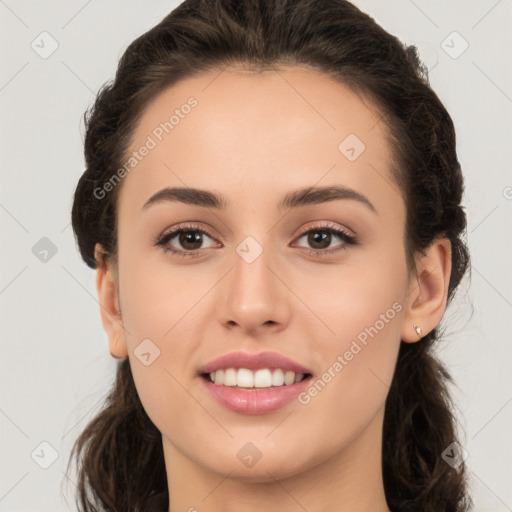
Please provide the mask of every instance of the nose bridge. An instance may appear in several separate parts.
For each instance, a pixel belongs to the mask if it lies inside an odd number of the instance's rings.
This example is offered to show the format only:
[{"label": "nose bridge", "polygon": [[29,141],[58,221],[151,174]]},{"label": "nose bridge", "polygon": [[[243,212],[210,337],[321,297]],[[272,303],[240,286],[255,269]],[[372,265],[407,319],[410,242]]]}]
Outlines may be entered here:
[{"label": "nose bridge", "polygon": [[220,309],[222,323],[238,324],[242,328],[252,330],[264,325],[284,324],[287,320],[288,308],[285,295],[286,290],[275,276],[275,268],[277,259],[272,256],[271,237],[260,236],[258,241],[255,236],[248,235],[235,248],[232,260],[232,269],[225,284],[223,305]]},{"label": "nose bridge", "polygon": [[271,278],[272,275],[268,267],[272,265],[272,258],[269,237],[259,237],[259,241],[253,236],[249,235],[236,246],[235,251],[236,255],[234,258],[234,270],[232,278],[232,292],[237,295],[239,300],[241,299],[247,309],[256,307],[263,308],[265,304],[268,306],[275,296],[276,290]]}]

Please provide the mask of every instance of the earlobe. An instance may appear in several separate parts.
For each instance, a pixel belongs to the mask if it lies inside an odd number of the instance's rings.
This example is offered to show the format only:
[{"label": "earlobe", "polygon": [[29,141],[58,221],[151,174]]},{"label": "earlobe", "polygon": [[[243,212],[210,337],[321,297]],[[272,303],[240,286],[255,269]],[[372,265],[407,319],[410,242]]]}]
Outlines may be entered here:
[{"label": "earlobe", "polygon": [[435,328],[440,322],[446,308],[451,269],[451,244],[448,238],[436,238],[423,254],[418,256],[416,263],[416,270],[411,279],[407,300],[407,310],[402,327],[401,339],[405,342],[410,343],[417,342]]},{"label": "earlobe", "polygon": [[115,279],[115,270],[109,266],[105,258],[101,245],[97,243],[95,246],[95,257],[97,265],[96,274],[96,284],[100,309],[101,318],[104,329],[108,336],[109,350],[112,356],[116,358],[125,358],[128,354],[124,326],[119,307],[119,299]]}]

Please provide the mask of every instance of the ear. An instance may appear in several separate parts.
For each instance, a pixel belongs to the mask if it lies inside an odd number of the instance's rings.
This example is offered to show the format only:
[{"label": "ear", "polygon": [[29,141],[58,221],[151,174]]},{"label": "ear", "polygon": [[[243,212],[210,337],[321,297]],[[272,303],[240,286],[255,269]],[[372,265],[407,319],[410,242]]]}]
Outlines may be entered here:
[{"label": "ear", "polygon": [[116,272],[108,263],[101,245],[97,243],[95,246],[95,259],[97,264],[96,275],[96,284],[100,307],[101,318],[104,329],[108,336],[109,348],[111,355],[116,358],[125,358],[128,354],[124,327],[119,306],[119,300],[116,282]]},{"label": "ear", "polygon": [[[402,327],[401,339],[405,342],[410,343],[418,341],[436,327],[440,322],[446,308],[452,261],[451,256],[451,244],[448,238],[436,238],[422,255],[416,259],[416,269],[411,276],[409,290],[407,297],[407,308]],[[418,326],[422,329],[420,334],[417,333],[414,326]]]}]

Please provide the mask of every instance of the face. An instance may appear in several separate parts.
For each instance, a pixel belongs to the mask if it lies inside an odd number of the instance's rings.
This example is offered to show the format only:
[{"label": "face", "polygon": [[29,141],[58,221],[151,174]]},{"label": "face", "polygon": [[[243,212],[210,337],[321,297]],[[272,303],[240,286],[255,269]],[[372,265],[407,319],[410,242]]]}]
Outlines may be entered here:
[{"label": "face", "polygon": [[[118,205],[118,297],[124,330],[119,330],[110,351],[116,356],[128,355],[138,393],[148,415],[162,434],[165,452],[208,471],[250,481],[296,475],[349,451],[367,435],[380,436],[385,401],[394,370],[411,289],[404,245],[405,204],[391,173],[392,161],[381,116],[371,104],[331,78],[303,66],[255,74],[234,70],[216,71],[182,81],[160,94],[147,106],[133,136],[130,153],[133,158],[122,181]],[[280,370],[297,383],[250,389],[236,388],[282,382]],[[229,385],[209,382],[204,374],[212,370]],[[322,192],[295,193],[310,188],[328,190]],[[175,188],[186,189],[187,194],[166,191]],[[232,360],[214,361],[225,355],[234,355]],[[206,192],[219,197],[219,205]],[[190,189],[204,191],[194,195]]]}]

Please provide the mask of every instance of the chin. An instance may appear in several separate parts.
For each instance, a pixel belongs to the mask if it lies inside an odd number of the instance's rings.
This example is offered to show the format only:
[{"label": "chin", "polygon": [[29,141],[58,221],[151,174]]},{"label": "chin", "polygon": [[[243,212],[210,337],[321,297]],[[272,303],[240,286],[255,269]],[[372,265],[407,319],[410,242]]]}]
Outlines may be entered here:
[{"label": "chin", "polygon": [[235,456],[233,459],[227,460],[222,464],[212,466],[210,462],[205,466],[211,471],[218,474],[233,480],[246,483],[266,483],[284,479],[294,476],[310,469],[314,464],[308,464],[307,461],[298,461],[295,452],[294,456],[294,464],[290,466],[290,456],[283,453],[280,457],[275,453],[267,458],[263,455],[252,466],[246,465]]}]

